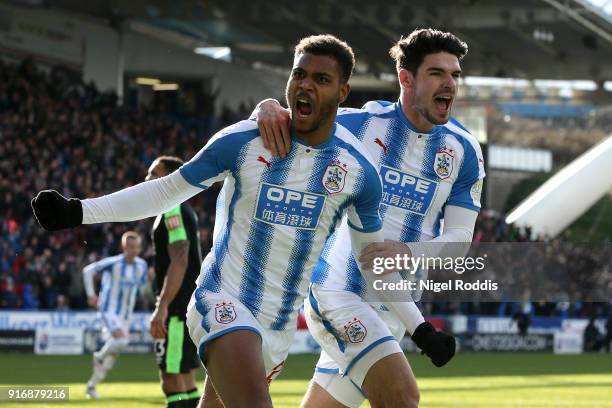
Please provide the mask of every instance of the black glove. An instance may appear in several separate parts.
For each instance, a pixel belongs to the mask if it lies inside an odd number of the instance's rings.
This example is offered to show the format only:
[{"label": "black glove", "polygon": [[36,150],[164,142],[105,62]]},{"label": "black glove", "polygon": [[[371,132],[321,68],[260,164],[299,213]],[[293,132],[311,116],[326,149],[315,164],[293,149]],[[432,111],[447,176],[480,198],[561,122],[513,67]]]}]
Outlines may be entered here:
[{"label": "black glove", "polygon": [[422,354],[427,355],[432,361],[435,366],[441,367],[451,360],[455,353],[456,347],[456,343],[454,337],[443,332],[438,331],[428,322],[424,322],[417,327],[412,336],[412,339],[417,346],[422,350]]},{"label": "black glove", "polygon": [[54,231],[76,227],[82,224],[83,216],[82,205],[79,199],[72,198],[68,199],[64,197],[58,192],[54,190],[43,190],[38,193],[36,197],[31,200],[31,204],[35,217],[43,229],[50,231]]}]

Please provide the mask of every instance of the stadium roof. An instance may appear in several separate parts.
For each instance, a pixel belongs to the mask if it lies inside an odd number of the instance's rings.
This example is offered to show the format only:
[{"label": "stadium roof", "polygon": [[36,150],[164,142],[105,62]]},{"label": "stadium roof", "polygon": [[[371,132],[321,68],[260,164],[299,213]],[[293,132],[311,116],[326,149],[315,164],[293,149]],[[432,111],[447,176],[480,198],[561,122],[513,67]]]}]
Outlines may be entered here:
[{"label": "stadium roof", "polygon": [[601,13],[606,18],[610,21],[612,21],[612,0],[583,0],[582,2],[585,6],[589,6],[593,8],[595,12]]},{"label": "stadium roof", "polygon": [[395,40],[417,27],[431,26],[454,32],[469,44],[471,50],[462,65],[468,75],[527,78],[590,79],[599,81],[612,80],[612,0],[459,0],[439,0],[434,3],[427,0],[398,1],[347,0],[340,2],[325,0],[314,2],[289,2],[281,0],[187,0],[170,2],[161,0],[108,1],[104,0],[20,0],[24,4],[63,9],[102,17],[114,24],[121,24],[168,40],[198,46],[229,46],[237,63],[286,67],[294,44],[301,37],[309,34],[329,32],[347,40],[355,49],[358,57],[357,74],[368,74],[378,78],[386,73],[394,73],[387,51]]}]

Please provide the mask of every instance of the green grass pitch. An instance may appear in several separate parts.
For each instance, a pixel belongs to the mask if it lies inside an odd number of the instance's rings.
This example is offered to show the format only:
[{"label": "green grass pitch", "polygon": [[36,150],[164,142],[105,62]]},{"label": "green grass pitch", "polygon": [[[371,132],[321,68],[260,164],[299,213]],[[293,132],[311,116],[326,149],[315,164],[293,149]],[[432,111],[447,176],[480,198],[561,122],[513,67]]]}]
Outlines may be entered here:
[{"label": "green grass pitch", "polygon": [[[436,368],[423,356],[412,353],[408,356],[421,388],[421,407],[496,407],[586,407],[612,407],[612,355],[596,354],[563,356],[541,353],[469,353],[460,353],[447,367]],[[0,354],[0,385],[62,385],[70,387],[70,401],[51,403],[19,403],[0,401],[0,406],[13,407],[25,406],[74,407],[79,406],[102,407],[164,407],[164,401],[157,379],[157,373],[153,355],[122,355],[107,380],[99,386],[98,390],[104,399],[100,401],[87,400],[84,395],[85,383],[90,373],[90,356],[38,356],[23,354]],[[282,375],[271,384],[271,393],[275,407],[298,407],[317,358],[313,355],[290,355]]]}]

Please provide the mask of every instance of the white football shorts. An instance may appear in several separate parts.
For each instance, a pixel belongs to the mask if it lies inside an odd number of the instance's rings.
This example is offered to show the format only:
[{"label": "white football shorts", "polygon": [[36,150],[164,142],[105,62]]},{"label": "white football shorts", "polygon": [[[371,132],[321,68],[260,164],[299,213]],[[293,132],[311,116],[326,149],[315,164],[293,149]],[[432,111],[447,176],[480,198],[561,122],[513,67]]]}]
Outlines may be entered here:
[{"label": "white football shorts", "polygon": [[368,371],[373,364],[389,355],[402,352],[399,342],[405,334],[405,327],[391,312],[375,309],[358,295],[347,291],[330,290],[316,284],[311,284],[308,297],[305,301],[305,316],[310,332],[322,348],[320,357],[315,370],[313,380],[333,396],[336,400],[349,407],[359,407],[365,399],[361,387]]},{"label": "white football shorts", "polygon": [[272,381],[281,371],[293,340],[295,329],[289,330],[274,330],[263,328],[257,319],[246,306],[242,304],[239,300],[222,289],[218,293],[199,288],[193,294],[187,310],[187,324],[191,338],[197,348],[200,359],[205,366],[205,348],[207,343],[228,333],[238,330],[250,330],[258,334],[262,341],[262,351],[268,382]]},{"label": "white football shorts", "polygon": [[129,321],[119,318],[115,313],[109,312],[100,312],[100,318],[102,322],[102,335],[104,339],[109,338],[115,331],[119,330],[123,331],[127,335],[129,335]]}]

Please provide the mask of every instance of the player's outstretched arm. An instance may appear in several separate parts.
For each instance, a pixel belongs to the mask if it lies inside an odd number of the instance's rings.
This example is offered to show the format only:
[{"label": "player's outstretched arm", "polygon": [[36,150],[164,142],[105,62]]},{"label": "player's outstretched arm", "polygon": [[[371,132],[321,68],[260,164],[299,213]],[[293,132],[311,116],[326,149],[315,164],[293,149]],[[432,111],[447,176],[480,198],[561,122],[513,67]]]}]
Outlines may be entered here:
[{"label": "player's outstretched arm", "polygon": [[83,210],[83,224],[90,224],[108,222],[129,222],[155,216],[169,210],[202,191],[202,187],[197,187],[186,181],[178,170],[167,176],[144,182],[108,195],[92,199],[82,200]]},{"label": "player's outstretched arm", "polygon": [[165,177],[141,183],[111,194],[92,199],[79,200],[74,198],[68,199],[64,197],[55,190],[45,190],[38,193],[31,203],[36,218],[41,226],[46,230],[53,231],[76,227],[82,224],[89,224],[107,222],[122,222],[133,221],[154,216],[170,209],[198,193],[201,189],[188,183],[178,171]]},{"label": "player's outstretched arm", "polygon": [[175,207],[214,183],[223,179],[235,167],[237,154],[249,139],[244,135],[246,131],[254,129],[254,124],[249,121],[243,121],[222,130],[212,137],[206,145],[187,163],[178,170],[164,177],[144,182],[111,194],[96,198],[82,200],[65,198],[55,191],[47,190],[40,192],[32,201],[32,207],[36,218],[44,229],[52,231],[75,227],[82,224],[90,224],[106,222],[123,222],[134,221],[158,215]]},{"label": "player's outstretched arm", "polygon": [[167,212],[218,181],[224,180],[229,173],[235,168],[239,152],[249,140],[250,132],[255,126],[249,121],[242,121],[219,131],[208,142],[192,159],[175,172],[162,178],[154,179],[100,198],[83,200],[83,224],[89,224],[93,223],[133,221],[154,216]]}]

